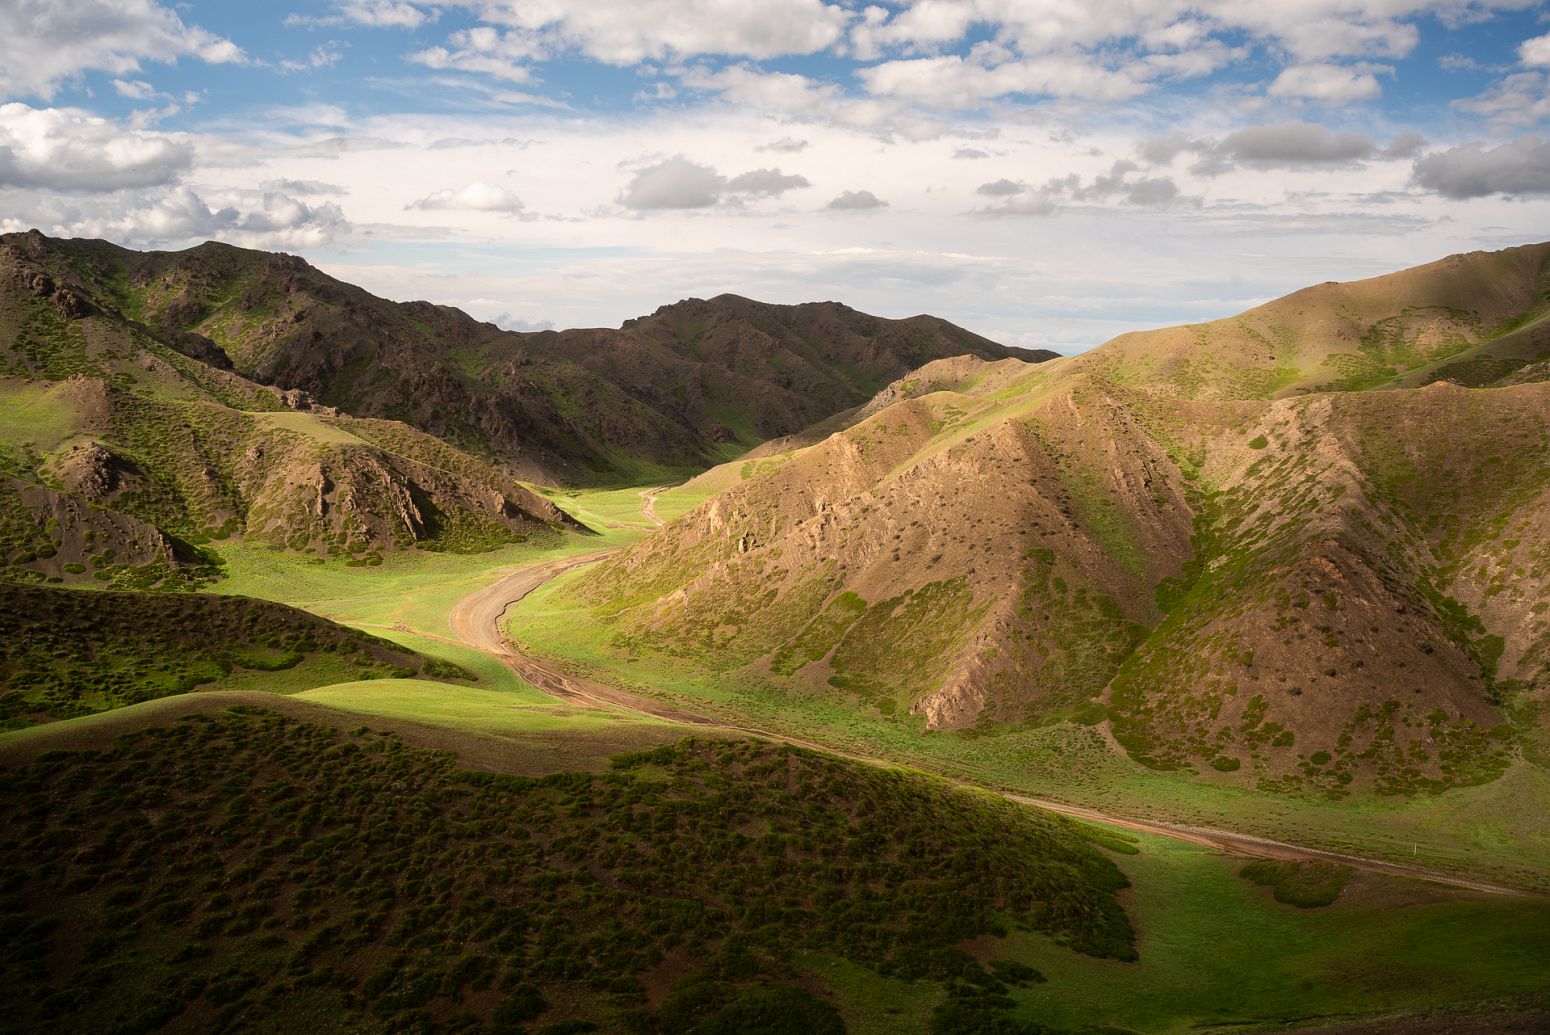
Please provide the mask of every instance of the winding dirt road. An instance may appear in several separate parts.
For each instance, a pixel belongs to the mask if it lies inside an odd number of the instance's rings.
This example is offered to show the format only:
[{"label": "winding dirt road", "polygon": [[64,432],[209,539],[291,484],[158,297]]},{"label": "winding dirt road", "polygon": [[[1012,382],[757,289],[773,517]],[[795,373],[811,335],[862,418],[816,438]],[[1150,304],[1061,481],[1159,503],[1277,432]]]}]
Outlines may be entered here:
[{"label": "winding dirt road", "polygon": [[[502,659],[519,677],[543,692],[577,704],[621,710],[695,727],[722,729],[768,739],[867,764],[891,766],[887,760],[855,755],[809,741],[711,718],[587,678],[567,674],[545,660],[518,652],[502,634],[502,621],[507,609],[556,576],[604,558],[614,550],[603,550],[514,570],[494,583],[459,600],[449,615],[452,628],[466,643]],[[1076,818],[1171,838],[1234,855],[1282,861],[1329,861],[1376,873],[1416,879],[1480,892],[1525,896],[1534,892],[1380,860],[1311,848],[1234,832],[1120,816],[1090,808],[1000,791],[1006,799]],[[658,521],[649,509],[655,489],[641,494],[651,520]],[[952,781],[965,786],[979,786],[965,781]]]}]

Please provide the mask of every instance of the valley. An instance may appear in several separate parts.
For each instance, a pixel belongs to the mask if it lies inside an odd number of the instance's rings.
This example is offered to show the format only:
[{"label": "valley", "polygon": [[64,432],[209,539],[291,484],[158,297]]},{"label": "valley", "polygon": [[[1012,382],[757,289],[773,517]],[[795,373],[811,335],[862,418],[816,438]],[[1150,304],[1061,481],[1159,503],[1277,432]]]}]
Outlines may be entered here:
[{"label": "valley", "polygon": [[1124,336],[1081,356],[1023,355],[931,318],[882,322],[839,306],[767,307],[741,299],[688,300],[612,332],[498,332],[445,307],[383,302],[290,258],[212,246],[165,254],[13,234],[5,239],[0,418],[5,806],[4,980],[26,994],[7,1030],[715,1031],[1154,1033],[1420,1024],[1532,1031],[1550,1012],[1550,812],[1550,389],[1549,245],[1464,256],[1360,284],[1316,287],[1221,323]]}]

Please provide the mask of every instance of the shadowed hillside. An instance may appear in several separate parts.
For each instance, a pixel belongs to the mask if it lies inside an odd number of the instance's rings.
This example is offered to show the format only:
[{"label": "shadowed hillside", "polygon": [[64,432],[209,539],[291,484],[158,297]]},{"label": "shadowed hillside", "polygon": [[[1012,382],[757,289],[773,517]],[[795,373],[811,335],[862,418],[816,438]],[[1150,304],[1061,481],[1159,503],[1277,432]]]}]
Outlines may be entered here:
[{"label": "shadowed hillside", "polygon": [[472,678],[455,665],[422,656],[384,640],[281,604],[238,597],[80,591],[0,583],[0,729],[80,716],[192,691],[254,687],[282,693],[353,680],[389,677]]},{"label": "shadowed hillside", "polygon": [[930,316],[885,321],[831,302],[777,307],[730,295],[679,302],[613,330],[595,329],[523,334],[482,323],[455,309],[426,302],[392,303],[327,276],[295,257],[209,243],[178,253],[136,253],[101,241],[51,240],[36,232],[2,239],[78,303],[115,311],[174,348],[227,360],[236,370],[265,384],[302,390],[351,414],[400,420],[507,465],[524,478],[580,483],[640,480],[699,469],[865,401],[890,380],[933,359],[967,353],[989,358],[1049,359],[1055,354],[1006,348]]}]

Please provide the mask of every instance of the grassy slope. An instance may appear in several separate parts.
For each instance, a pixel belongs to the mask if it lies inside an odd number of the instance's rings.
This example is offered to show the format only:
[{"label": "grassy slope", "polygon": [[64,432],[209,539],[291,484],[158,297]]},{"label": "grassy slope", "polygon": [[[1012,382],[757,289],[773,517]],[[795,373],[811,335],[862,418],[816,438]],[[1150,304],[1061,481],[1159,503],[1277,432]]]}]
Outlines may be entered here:
[{"label": "grassy slope", "polygon": [[935,772],[1034,795],[1109,809],[1119,814],[1221,827],[1372,856],[1410,860],[1454,872],[1487,874],[1535,887],[1550,888],[1550,819],[1536,803],[1550,794],[1550,770],[1519,759],[1495,782],[1413,797],[1359,795],[1340,801],[1284,795],[1202,781],[1144,768],[1113,747],[1096,727],[1066,721],[969,731],[927,731],[919,717],[868,715],[827,694],[797,695],[756,676],[719,673],[685,658],[636,654],[626,662],[614,649],[612,629],[593,620],[588,610],[561,599],[567,583],[586,577],[583,570],[562,576],[514,608],[509,629],[513,638],[549,656],[606,680],[733,722],[745,722],[862,755],[903,761]]},{"label": "grassy slope", "polygon": [[[217,1021],[368,1030],[470,1011],[475,1018],[516,1017],[521,1003],[545,1023],[582,1016],[608,1030],[685,1031],[687,1004],[703,1000],[701,1017],[768,981],[792,982],[835,1009],[851,1033],[970,1032],[983,1022],[1065,1029],[1098,1024],[1158,1034],[1546,995],[1550,981],[1539,962],[1550,939],[1550,906],[1359,876],[1331,907],[1298,910],[1237,875],[1243,863],[1170,840],[1083,828],[1118,852],[1105,864],[1060,821],[904,773],[879,771],[769,745],[700,743],[639,756],[605,776],[496,781],[452,773],[444,754],[403,749],[391,735],[324,729],[251,711],[150,727],[99,753],[50,754],[10,771],[2,914],[10,934],[0,958],[8,985],[33,989],[13,1003],[13,1018],[99,1027],[154,1016],[199,1028]],[[1137,932],[1138,963],[1072,953],[1070,918],[1092,915],[1122,871],[1132,887],[1121,895]],[[981,966],[1000,960],[1031,967],[1047,981],[989,983]],[[1027,886],[1061,909],[1023,914],[1007,905]],[[771,838],[783,837],[783,861],[768,863]],[[414,793],[376,794],[385,780]]]},{"label": "grassy slope", "polygon": [[370,635],[344,628],[288,606],[250,599],[181,595],[102,592],[0,584],[0,725],[17,728],[36,721],[64,719],[200,689],[236,690],[253,688],[284,694],[343,681],[418,674],[456,678],[469,675],[454,665],[439,663]]},{"label": "grassy slope", "polygon": [[[991,977],[959,944],[1005,926],[1044,931],[1081,952],[1129,954],[1130,930],[1112,896],[1125,880],[1070,824],[919,778],[758,743],[691,742],[632,757],[604,775],[562,774],[541,780],[458,774],[445,754],[416,751],[361,729],[349,735],[253,711],[160,727],[119,741],[109,753],[49,754],[13,771],[5,816],[7,942],[0,959],[8,987],[29,987],[12,1019],[94,1029],[182,1016],[179,1023],[380,1028],[446,1022],[465,1010],[483,1021],[588,1018],[616,1029],[684,1031],[668,1008],[694,1015],[688,993],[710,1001],[706,1013],[771,980],[809,986],[796,960],[817,952],[911,981],[987,986]],[[385,783],[413,793],[380,794]]]}]

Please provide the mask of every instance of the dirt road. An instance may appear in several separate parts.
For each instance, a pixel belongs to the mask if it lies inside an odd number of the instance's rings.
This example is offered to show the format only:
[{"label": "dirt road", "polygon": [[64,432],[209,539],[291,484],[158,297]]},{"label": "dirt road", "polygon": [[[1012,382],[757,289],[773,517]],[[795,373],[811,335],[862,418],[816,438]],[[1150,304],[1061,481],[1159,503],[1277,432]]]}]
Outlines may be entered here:
[{"label": "dirt road", "polygon": [[[727,729],[874,765],[891,765],[886,760],[859,756],[800,739],[713,719],[623,689],[562,672],[550,662],[518,652],[502,635],[502,618],[511,606],[558,575],[601,559],[614,551],[604,550],[520,569],[457,602],[450,615],[451,626],[464,641],[502,659],[521,678],[543,692],[582,705],[624,710],[690,726]],[[1126,817],[1070,804],[1001,791],[1006,799],[1076,818],[1176,839],[1234,855],[1283,861],[1320,860],[1344,864],[1370,872],[1418,879],[1465,889],[1496,894],[1530,895],[1524,890],[1380,860],[1315,849],[1239,833]],[[968,781],[953,781],[970,787]]]},{"label": "dirt road", "polygon": [[655,504],[659,493],[665,490],[669,486],[659,486],[654,488],[645,490],[639,493],[643,502],[642,511],[644,517],[654,525],[660,527],[665,523],[657,514],[655,510]]}]

